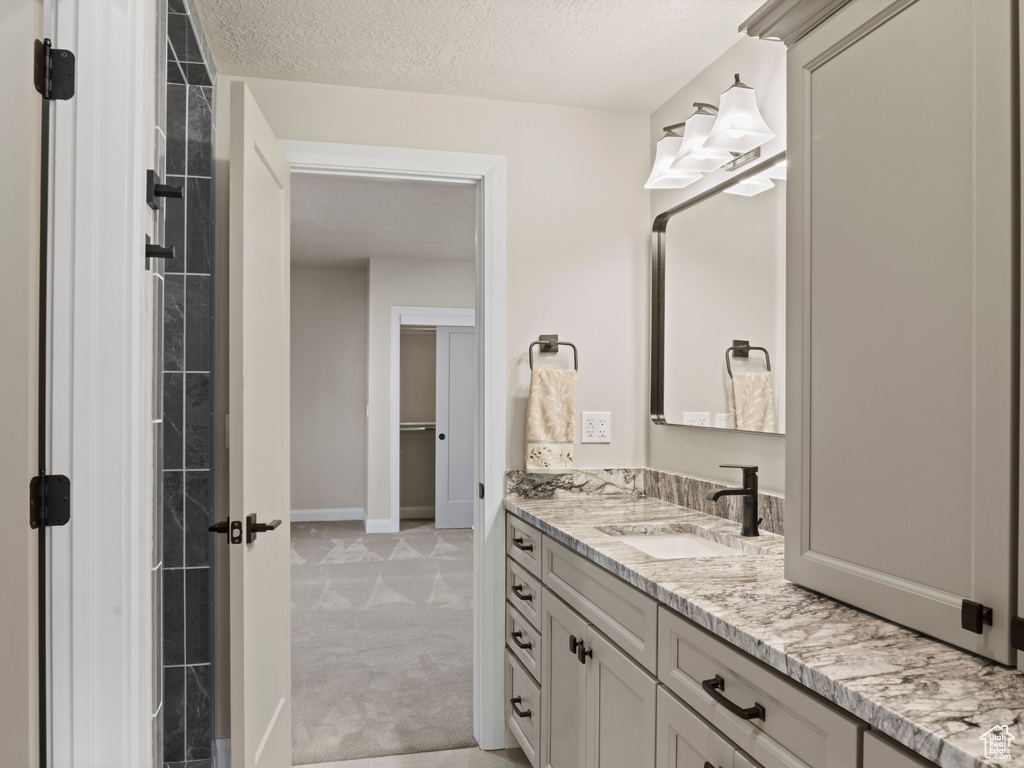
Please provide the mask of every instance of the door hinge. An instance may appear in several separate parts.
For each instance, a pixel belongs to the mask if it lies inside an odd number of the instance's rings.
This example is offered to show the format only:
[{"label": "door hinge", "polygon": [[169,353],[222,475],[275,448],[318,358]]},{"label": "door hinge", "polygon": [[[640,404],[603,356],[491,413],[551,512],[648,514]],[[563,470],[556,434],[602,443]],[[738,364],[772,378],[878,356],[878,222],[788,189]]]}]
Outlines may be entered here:
[{"label": "door hinge", "polygon": [[1010,631],[1010,639],[1011,647],[1017,650],[1024,650],[1024,619],[1015,615],[1011,620]]},{"label": "door hinge", "polygon": [[35,61],[34,82],[37,90],[46,100],[67,100],[75,96],[75,55],[68,50],[52,48],[51,42],[48,38],[42,41],[37,40],[35,44]]},{"label": "door hinge", "polygon": [[481,500],[484,499],[485,495],[485,487],[483,483],[479,483],[479,497]]},{"label": "door hinge", "polygon": [[63,526],[69,522],[71,510],[71,483],[69,478],[63,475],[42,475],[33,478],[30,483],[30,527],[34,529],[44,526]]}]

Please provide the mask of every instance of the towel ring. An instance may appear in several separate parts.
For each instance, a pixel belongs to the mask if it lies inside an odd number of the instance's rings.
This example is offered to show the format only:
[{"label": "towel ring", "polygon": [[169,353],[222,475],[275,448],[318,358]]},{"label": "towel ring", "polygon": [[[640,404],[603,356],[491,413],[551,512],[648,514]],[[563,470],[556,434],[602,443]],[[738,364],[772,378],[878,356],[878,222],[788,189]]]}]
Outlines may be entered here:
[{"label": "towel ring", "polygon": [[544,340],[533,341],[528,349],[530,369],[533,370],[534,366],[533,359],[533,348],[536,346],[550,347],[551,346],[568,346],[572,347],[574,355],[574,370],[578,371],[578,351],[576,345],[570,342],[551,340]]},{"label": "towel ring", "polygon": [[765,356],[767,371],[771,371],[770,357],[767,349],[763,347],[751,346],[749,342],[729,347],[726,351],[725,356],[728,374],[732,378],[730,353],[735,352],[742,357],[747,357],[750,351],[754,350],[763,352]]}]

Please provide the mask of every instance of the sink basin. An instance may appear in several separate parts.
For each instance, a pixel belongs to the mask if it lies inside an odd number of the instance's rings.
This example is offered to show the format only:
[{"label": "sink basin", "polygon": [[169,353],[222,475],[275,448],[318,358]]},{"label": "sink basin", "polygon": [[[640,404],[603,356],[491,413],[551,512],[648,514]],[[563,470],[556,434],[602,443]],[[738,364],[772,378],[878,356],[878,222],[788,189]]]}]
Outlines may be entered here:
[{"label": "sink basin", "polygon": [[662,524],[639,524],[597,527],[600,531],[656,559],[672,559],[740,556],[746,554],[768,554],[770,550],[736,536],[702,527],[691,523],[666,523]]}]

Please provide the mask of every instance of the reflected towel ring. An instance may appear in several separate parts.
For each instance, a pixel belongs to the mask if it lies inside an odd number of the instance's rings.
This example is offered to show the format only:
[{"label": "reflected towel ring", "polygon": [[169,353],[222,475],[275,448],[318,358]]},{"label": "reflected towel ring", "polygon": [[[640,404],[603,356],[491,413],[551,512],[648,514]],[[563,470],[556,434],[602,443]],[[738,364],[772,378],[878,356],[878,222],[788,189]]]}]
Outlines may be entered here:
[{"label": "reflected towel ring", "polygon": [[725,356],[728,374],[732,378],[730,353],[735,353],[740,357],[747,357],[750,351],[754,350],[763,352],[765,356],[767,371],[771,371],[770,357],[767,349],[763,347],[751,346],[747,341],[727,348]]},{"label": "reflected towel ring", "polygon": [[574,370],[578,371],[578,351],[576,345],[570,342],[558,341],[557,336],[551,337],[546,337],[542,336],[540,340],[532,342],[529,347],[529,361],[531,371],[534,367],[533,358],[533,348],[536,346],[541,346],[541,352],[557,352],[557,346],[568,346],[572,347],[574,355]]}]

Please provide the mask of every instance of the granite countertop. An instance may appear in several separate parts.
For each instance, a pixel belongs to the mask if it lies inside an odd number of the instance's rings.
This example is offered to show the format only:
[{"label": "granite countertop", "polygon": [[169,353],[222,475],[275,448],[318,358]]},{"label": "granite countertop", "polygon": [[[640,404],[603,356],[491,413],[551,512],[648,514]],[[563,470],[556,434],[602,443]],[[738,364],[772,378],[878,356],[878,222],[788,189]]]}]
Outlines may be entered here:
[{"label": "granite countertop", "polygon": [[[675,560],[657,560],[597,529],[601,527],[656,523],[696,523],[714,530],[738,535],[736,523],[645,496],[603,496],[554,499],[506,498],[504,508],[703,627],[943,768],[979,768],[983,766],[1024,766],[1024,673],[978,657],[788,582],[783,576],[783,537],[764,533],[756,543],[778,554]],[[985,760],[982,735],[995,726],[1005,726],[1019,740],[1011,746],[1012,758],[998,761]]]}]

